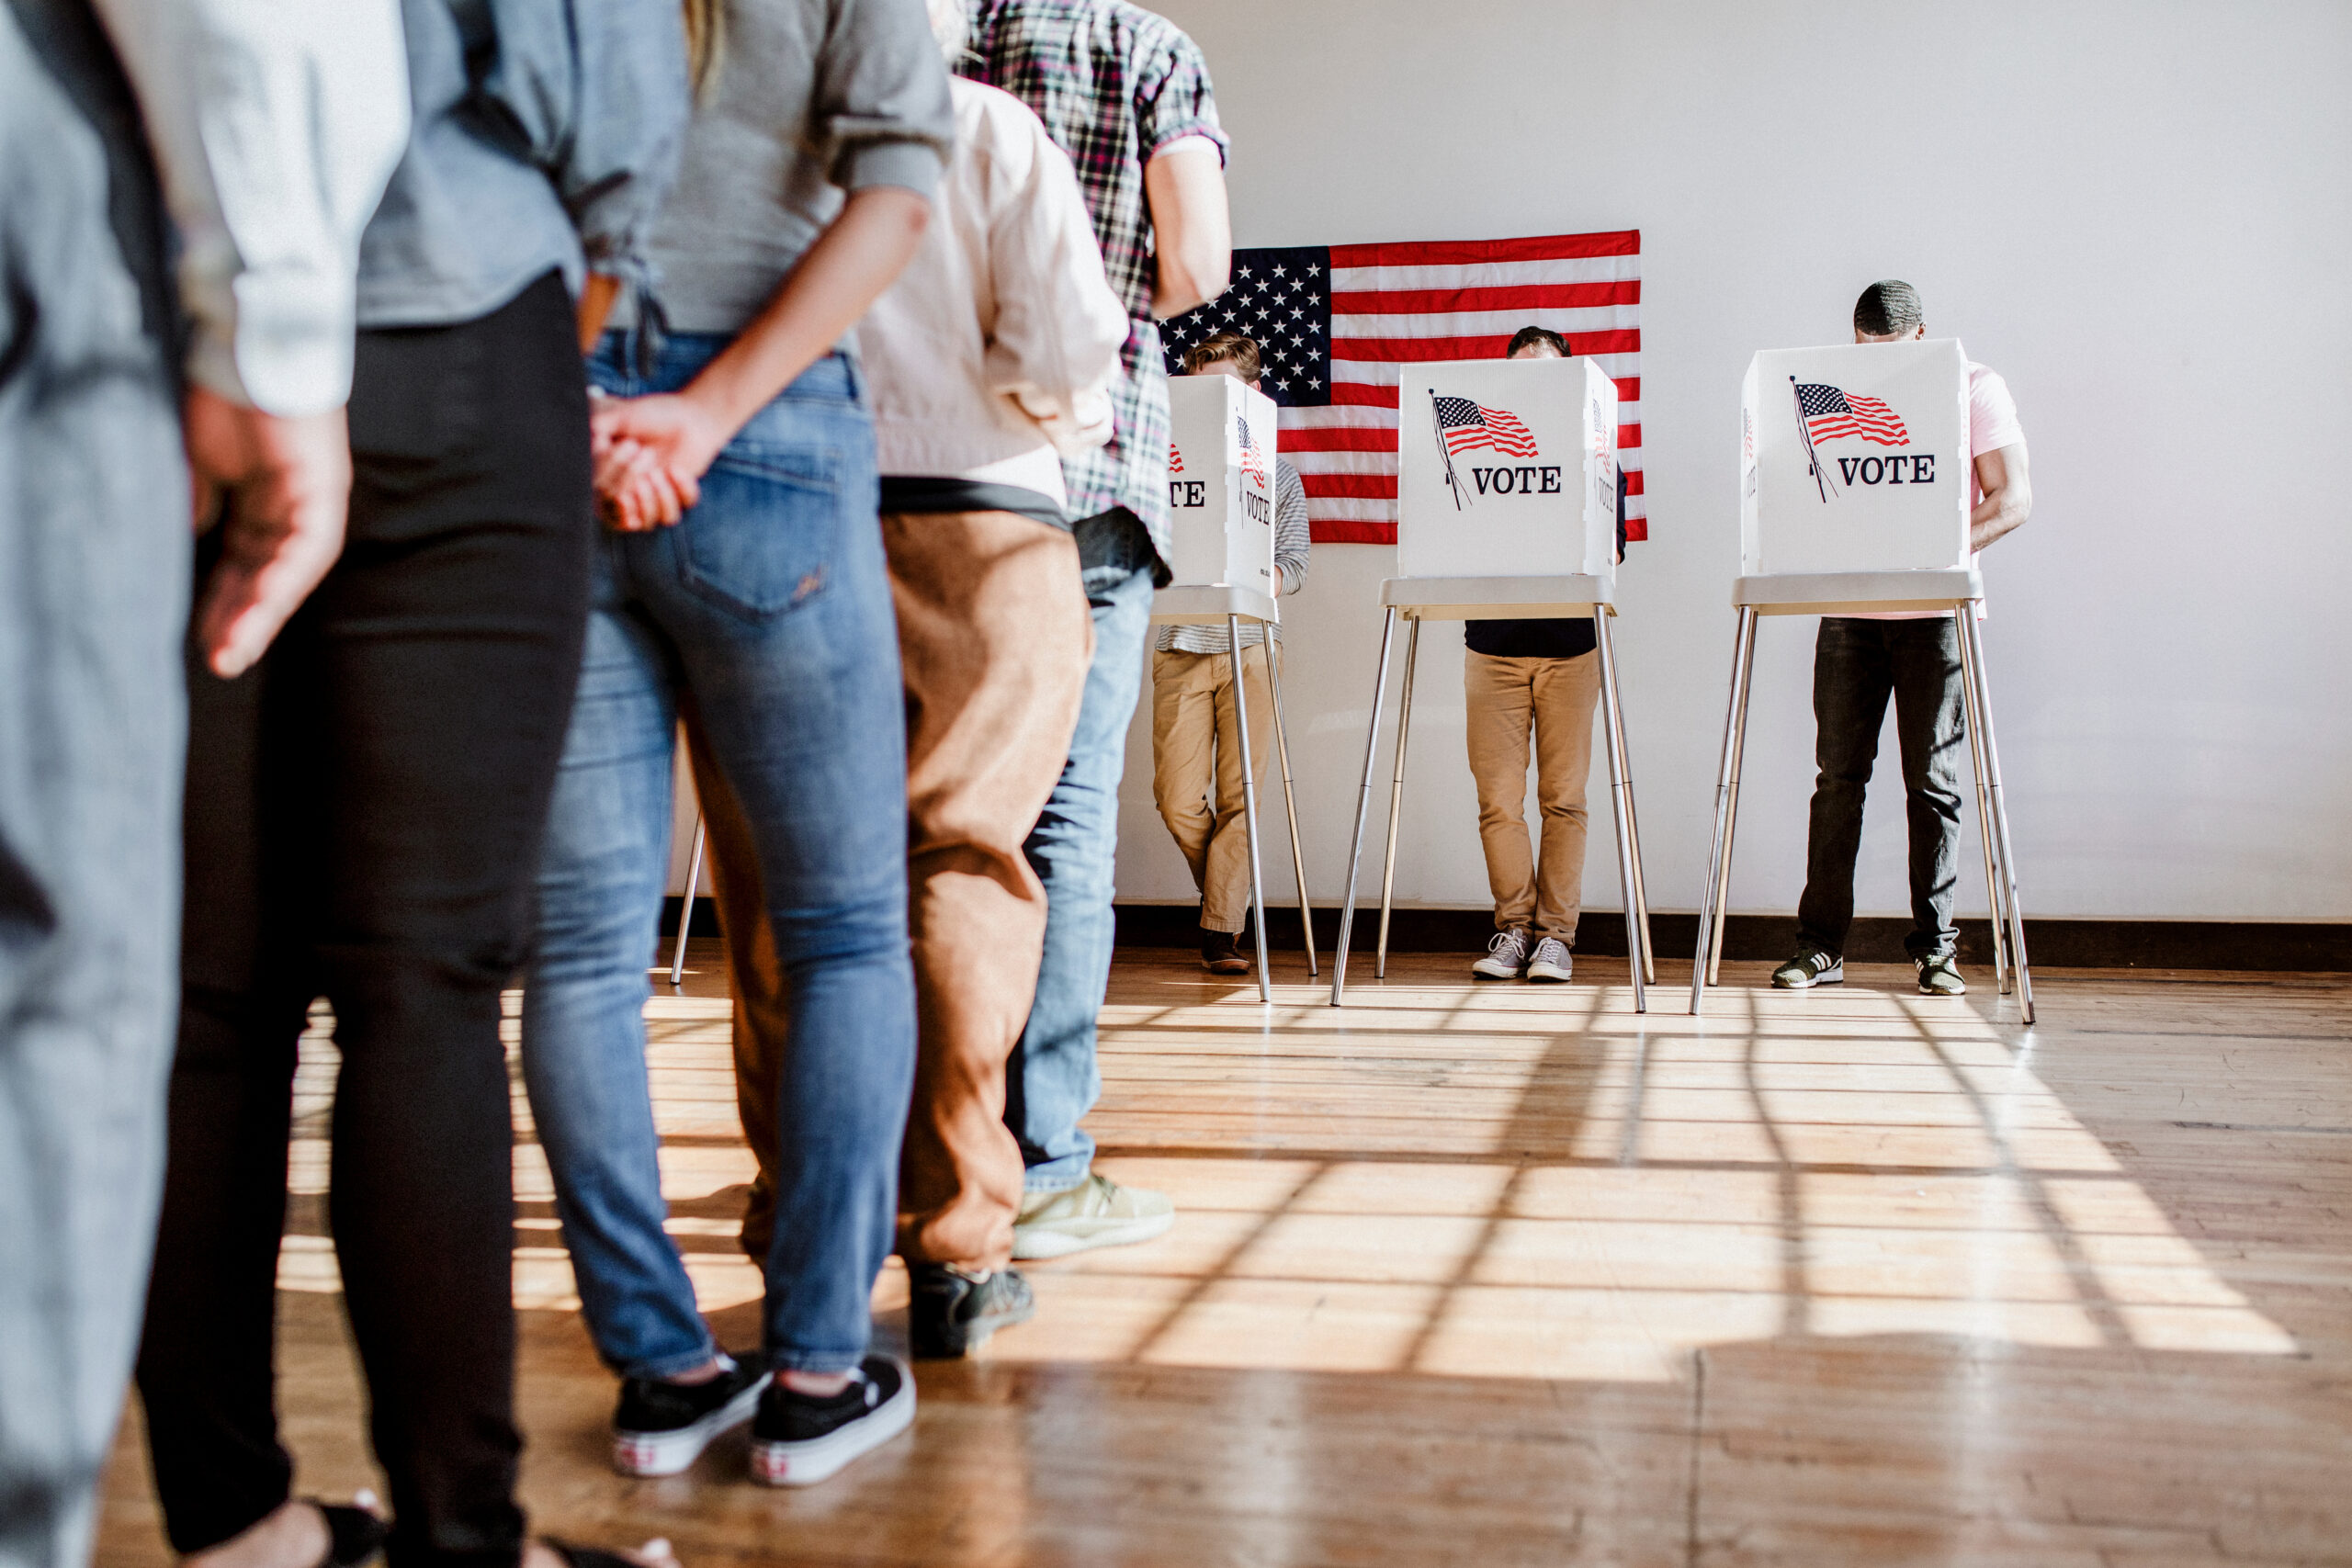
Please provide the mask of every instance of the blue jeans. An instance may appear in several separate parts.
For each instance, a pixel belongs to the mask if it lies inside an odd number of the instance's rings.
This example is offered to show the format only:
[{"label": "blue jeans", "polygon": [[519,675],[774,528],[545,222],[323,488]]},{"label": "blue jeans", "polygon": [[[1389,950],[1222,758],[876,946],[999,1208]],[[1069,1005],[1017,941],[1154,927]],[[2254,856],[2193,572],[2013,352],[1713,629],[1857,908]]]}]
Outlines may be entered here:
[{"label": "blue jeans", "polygon": [[1078,1124],[1100,1098],[1096,1019],[1105,993],[1114,947],[1118,798],[1129,725],[1138,698],[1153,593],[1155,553],[1140,524],[1121,511],[1085,520],[1078,528],[1083,577],[1097,637],[1069,757],[1024,851],[1047,891],[1048,915],[1035,1000],[1008,1069],[1006,1120],[1023,1150],[1026,1191],[1049,1192],[1076,1187],[1089,1175],[1095,1143]]},{"label": "blue jeans", "polygon": [[[665,1222],[641,1018],[668,870],[673,747],[682,705],[690,705],[751,826],[778,952],[789,980],[790,1041],[779,1097],[778,1221],[766,1258],[765,1354],[771,1366],[824,1373],[854,1369],[868,1347],[871,1288],[894,1240],[898,1163],[916,1052],[907,917],[904,724],[895,626],[881,546],[871,424],[854,363],[839,355],[819,362],[744,427],[704,478],[700,503],[675,527],[603,539],[585,661],[548,829],[523,1021],[523,1066],[585,1314],[601,1355],[624,1375],[659,1377],[700,1364],[713,1346]],[[710,335],[672,335],[640,377],[632,342],[616,333],[590,363],[594,383],[619,396],[678,389],[725,344]]]}]

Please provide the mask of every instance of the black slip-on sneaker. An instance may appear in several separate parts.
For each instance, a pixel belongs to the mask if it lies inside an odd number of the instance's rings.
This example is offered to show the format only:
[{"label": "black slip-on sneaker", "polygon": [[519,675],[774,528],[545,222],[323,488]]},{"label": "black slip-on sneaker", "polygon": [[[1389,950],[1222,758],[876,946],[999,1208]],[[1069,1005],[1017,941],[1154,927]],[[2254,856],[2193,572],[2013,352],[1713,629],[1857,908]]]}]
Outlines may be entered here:
[{"label": "black slip-on sneaker", "polygon": [[1035,1314],[1034,1295],[1018,1270],[1001,1268],[981,1280],[946,1265],[919,1264],[910,1267],[910,1336],[912,1352],[919,1359],[952,1359],[963,1357],[999,1329],[1023,1322]]},{"label": "black slip-on sneaker", "polygon": [[752,1419],[770,1378],[766,1371],[722,1357],[726,1369],[719,1376],[697,1384],[682,1384],[646,1379],[626,1379],[614,1421],[612,1463],[621,1474],[635,1476],[667,1476],[684,1471],[719,1435]]},{"label": "black slip-on sneaker", "polygon": [[915,1413],[916,1389],[910,1367],[894,1357],[877,1354],[865,1357],[848,1386],[836,1395],[820,1397],[797,1393],[778,1380],[762,1396],[753,1427],[751,1462],[753,1480],[770,1486],[805,1486],[820,1482],[910,1427]]}]

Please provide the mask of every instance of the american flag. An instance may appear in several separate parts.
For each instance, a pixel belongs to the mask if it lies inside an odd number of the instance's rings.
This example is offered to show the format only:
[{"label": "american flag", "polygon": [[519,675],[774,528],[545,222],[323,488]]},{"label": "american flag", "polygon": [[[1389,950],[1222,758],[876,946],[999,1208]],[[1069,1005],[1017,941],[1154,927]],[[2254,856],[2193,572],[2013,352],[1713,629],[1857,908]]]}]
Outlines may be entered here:
[{"label": "american flag", "polygon": [[1817,443],[1843,437],[1859,437],[1882,446],[1905,446],[1910,443],[1905,424],[1885,402],[1871,398],[1848,394],[1832,385],[1798,383],[1795,389],[1809,440]]},{"label": "american flag", "polygon": [[1523,423],[1508,412],[1487,409],[1468,399],[1447,396],[1432,396],[1434,420],[1449,454],[1457,454],[1468,448],[1486,447],[1511,456],[1531,458],[1539,456],[1533,437]]},{"label": "american flag", "polygon": [[1279,406],[1281,452],[1301,471],[1315,541],[1394,544],[1396,538],[1397,409],[1399,374],[1412,362],[1501,357],[1512,334],[1524,324],[1546,327],[1567,337],[1572,354],[1595,357],[1619,385],[1619,462],[1627,474],[1627,536],[1646,538],[1640,428],[1639,233],[1627,231],[1517,239],[1240,250],[1234,253],[1233,284],[1218,299],[1162,324],[1170,369],[1181,372],[1183,349],[1218,332],[1240,332],[1259,342],[1264,364],[1263,389]]}]

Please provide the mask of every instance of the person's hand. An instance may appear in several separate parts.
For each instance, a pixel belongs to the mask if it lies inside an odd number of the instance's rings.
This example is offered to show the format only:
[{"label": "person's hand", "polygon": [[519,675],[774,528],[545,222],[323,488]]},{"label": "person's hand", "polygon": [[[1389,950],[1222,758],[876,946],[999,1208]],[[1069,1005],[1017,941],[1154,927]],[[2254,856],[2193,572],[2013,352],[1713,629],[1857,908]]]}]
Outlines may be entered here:
[{"label": "person's hand", "polygon": [[673,525],[699,500],[699,480],[732,434],[691,394],[656,394],[629,399],[598,398],[592,405],[591,418],[596,491],[609,524],[628,532]]},{"label": "person's hand", "polygon": [[203,388],[194,388],[184,400],[185,433],[198,532],[220,523],[225,551],[201,592],[194,621],[198,645],[215,675],[232,679],[256,663],[287,621],[330,570],[343,548],[352,473],[345,410],[287,418],[236,404]]}]

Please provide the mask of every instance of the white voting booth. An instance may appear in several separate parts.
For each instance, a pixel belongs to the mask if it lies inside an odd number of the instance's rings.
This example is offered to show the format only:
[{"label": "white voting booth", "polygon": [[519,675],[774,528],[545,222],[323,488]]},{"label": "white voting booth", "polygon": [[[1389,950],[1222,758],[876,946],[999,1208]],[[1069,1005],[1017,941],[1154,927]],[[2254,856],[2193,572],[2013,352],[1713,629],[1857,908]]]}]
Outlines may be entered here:
[{"label": "white voting booth", "polygon": [[[1228,375],[1173,377],[1169,383],[1171,427],[1169,480],[1172,582],[1154,596],[1153,625],[1223,624],[1227,630],[1234,679],[1261,998],[1272,1001],[1258,811],[1239,637],[1241,622],[1279,625],[1274,561],[1276,412],[1272,400]],[[1280,765],[1309,974],[1318,973],[1282,704],[1279,662],[1270,649],[1267,661]]]},{"label": "white voting booth", "polygon": [[1375,976],[1385,974],[1419,635],[1423,621],[1593,616],[1601,667],[1601,703],[1636,1009],[1646,1010],[1645,985],[1656,981],[1611,628],[1617,544],[1617,394],[1614,382],[1593,359],[1416,363],[1404,367],[1399,391],[1398,576],[1383,583],[1384,628],[1331,1000],[1342,1006],[1361,859],[1392,643],[1399,620],[1408,626],[1384,869]]},{"label": "white voting booth", "polygon": [[1969,515],[1973,502],[1967,366],[1960,342],[1949,339],[1761,352],[1754,357],[1744,381],[1741,417],[1741,573],[1732,593],[1738,621],[1708,875],[1693,975],[1690,1011],[1699,1012],[1706,985],[1718,983],[1757,621],[1761,615],[1949,613],[1958,626],[1993,928],[1996,985],[2006,994],[2013,968],[2024,1021],[2033,1021],[2030,983],[1978,618],[1984,586],[1969,553]]}]

